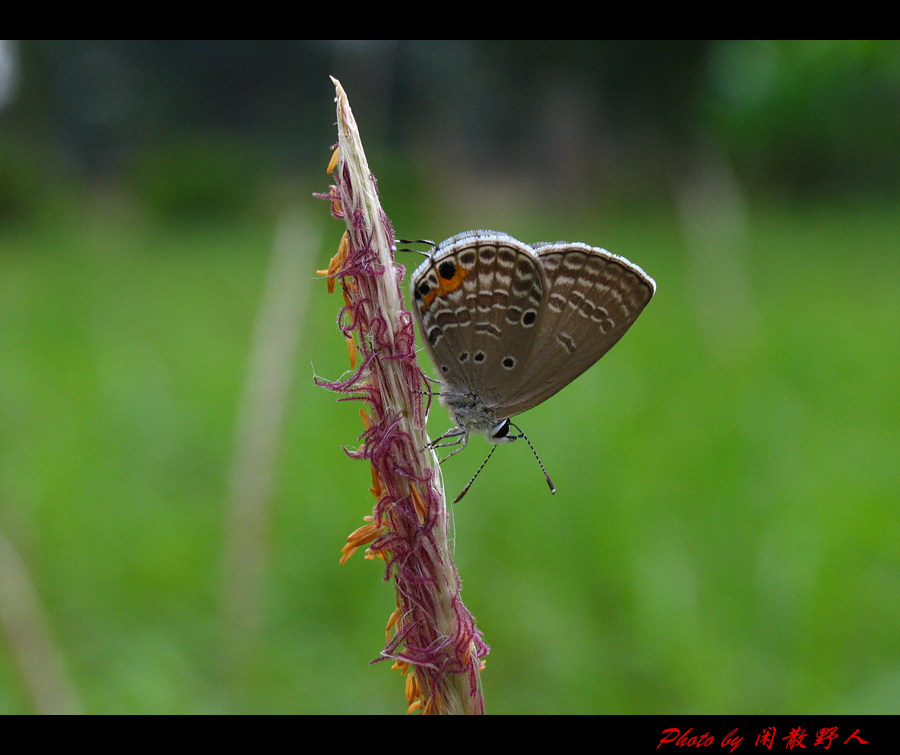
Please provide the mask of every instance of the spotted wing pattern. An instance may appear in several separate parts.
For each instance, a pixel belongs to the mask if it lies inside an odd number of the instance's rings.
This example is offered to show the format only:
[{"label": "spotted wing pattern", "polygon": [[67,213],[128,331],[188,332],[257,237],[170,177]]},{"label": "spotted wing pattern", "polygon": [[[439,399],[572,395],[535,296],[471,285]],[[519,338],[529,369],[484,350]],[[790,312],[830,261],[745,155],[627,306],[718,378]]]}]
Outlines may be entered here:
[{"label": "spotted wing pattern", "polygon": [[527,369],[534,348],[545,286],[540,260],[531,248],[506,235],[488,231],[474,231],[455,236],[439,245],[434,252],[413,274],[413,306],[426,347],[449,390],[470,392],[489,404],[502,405],[509,399],[509,386],[520,382]]}]

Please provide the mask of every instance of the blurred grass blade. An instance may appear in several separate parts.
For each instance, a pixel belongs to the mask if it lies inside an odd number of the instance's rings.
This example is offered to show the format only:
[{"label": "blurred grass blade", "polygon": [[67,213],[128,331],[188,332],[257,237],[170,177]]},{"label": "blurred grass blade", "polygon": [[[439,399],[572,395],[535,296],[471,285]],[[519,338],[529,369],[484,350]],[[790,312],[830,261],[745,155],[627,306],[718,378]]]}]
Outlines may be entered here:
[{"label": "blurred grass blade", "polygon": [[56,643],[26,565],[10,541],[0,532],[0,631],[19,670],[24,688],[36,712],[42,714],[72,714],[80,712],[80,704],[66,672],[62,651]]},{"label": "blurred grass blade", "polygon": [[253,645],[261,622],[259,598],[267,561],[267,532],[283,421],[295,364],[295,359],[309,298],[303,290],[319,239],[319,232],[302,217],[285,213],[279,222],[248,360],[247,374],[234,433],[232,462],[229,472],[225,536],[223,597],[224,649],[231,670],[247,648]]}]

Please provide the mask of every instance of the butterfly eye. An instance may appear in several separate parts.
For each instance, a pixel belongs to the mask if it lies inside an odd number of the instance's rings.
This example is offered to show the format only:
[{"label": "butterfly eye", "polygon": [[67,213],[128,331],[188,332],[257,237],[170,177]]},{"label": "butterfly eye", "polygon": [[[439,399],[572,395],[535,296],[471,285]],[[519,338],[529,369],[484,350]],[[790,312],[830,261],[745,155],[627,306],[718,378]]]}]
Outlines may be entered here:
[{"label": "butterfly eye", "polygon": [[511,423],[509,419],[505,419],[493,427],[490,433],[490,438],[503,438],[508,435]]}]

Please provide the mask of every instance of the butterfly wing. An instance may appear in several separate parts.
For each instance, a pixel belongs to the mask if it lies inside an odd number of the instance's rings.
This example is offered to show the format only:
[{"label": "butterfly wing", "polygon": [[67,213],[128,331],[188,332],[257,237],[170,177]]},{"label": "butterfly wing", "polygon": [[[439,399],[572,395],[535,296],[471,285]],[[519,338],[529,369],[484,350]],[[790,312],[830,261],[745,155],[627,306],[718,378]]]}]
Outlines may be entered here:
[{"label": "butterfly wing", "polygon": [[[413,307],[425,345],[449,391],[473,393],[487,406],[503,406],[508,400],[510,386],[521,382],[528,369],[531,355],[537,342],[536,335],[544,292],[544,280],[541,261],[530,247],[506,235],[490,231],[470,231],[443,241],[412,276]],[[498,419],[510,416],[500,413]]]},{"label": "butterfly wing", "polygon": [[643,310],[655,292],[655,282],[639,267],[624,258],[585,244],[558,242],[534,247],[543,267],[545,287],[537,330],[537,340],[527,367],[508,394],[510,399],[501,416],[514,416],[542,402],[566,386],[601,358],[624,334]]}]

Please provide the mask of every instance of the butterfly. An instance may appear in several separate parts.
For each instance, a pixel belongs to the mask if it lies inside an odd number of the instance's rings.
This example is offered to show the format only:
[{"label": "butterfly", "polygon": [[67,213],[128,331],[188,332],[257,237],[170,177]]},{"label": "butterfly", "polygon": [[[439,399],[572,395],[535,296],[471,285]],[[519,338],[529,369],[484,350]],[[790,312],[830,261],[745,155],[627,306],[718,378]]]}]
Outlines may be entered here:
[{"label": "butterfly", "polygon": [[441,377],[440,402],[448,409],[455,426],[431,443],[432,447],[456,445],[455,454],[465,446],[471,433],[483,434],[490,443],[499,444],[525,437],[511,419],[556,394],[599,360],[628,330],[655,293],[656,283],[642,269],[625,258],[586,244],[559,242],[528,245],[500,232],[478,230],[462,232],[438,244],[411,276],[413,309],[425,346]]}]

